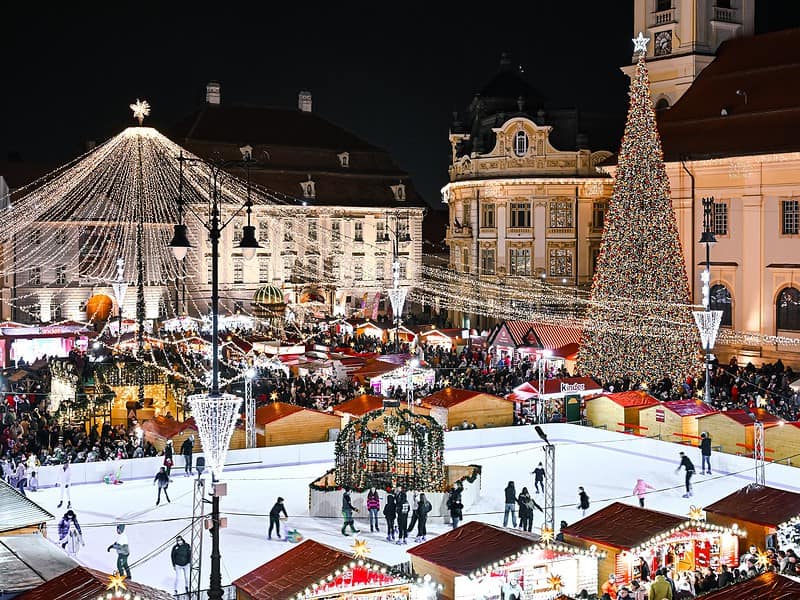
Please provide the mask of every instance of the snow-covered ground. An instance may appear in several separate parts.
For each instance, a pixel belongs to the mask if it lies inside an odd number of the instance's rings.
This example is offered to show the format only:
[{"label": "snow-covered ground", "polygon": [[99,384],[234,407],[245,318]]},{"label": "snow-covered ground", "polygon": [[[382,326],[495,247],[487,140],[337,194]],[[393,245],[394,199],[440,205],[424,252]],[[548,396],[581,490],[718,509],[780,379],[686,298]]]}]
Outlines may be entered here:
[{"label": "snow-covered ground", "polygon": [[[552,442],[556,443],[557,474],[556,523],[578,521],[577,487],[582,484],[591,498],[591,512],[617,500],[633,504],[637,501],[630,495],[637,478],[643,478],[657,489],[647,496],[647,507],[686,516],[691,505],[705,506],[752,481],[752,459],[718,454],[713,457],[714,476],[696,475],[694,497],[683,499],[683,471],[677,475],[678,452],[687,448],[674,444],[570,425],[550,425],[545,428]],[[153,550],[169,542],[189,525],[192,512],[192,479],[184,477],[180,457],[169,490],[172,503],[155,506],[156,489],[151,480],[132,480],[116,486],[99,483],[72,486],[72,505],[83,528],[86,545],[76,557],[81,563],[110,573],[115,568],[116,554],[105,550],[115,540],[114,523],[128,523],[133,579],[171,592],[174,585],[168,545],[162,552],[151,554]],[[225,471],[229,495],[222,499],[222,509],[228,518],[228,526],[221,535],[224,585],[290,548],[288,542],[266,540],[267,514],[278,495],[283,497],[290,517],[284,525],[298,529],[304,537],[350,551],[354,538],[340,536],[341,520],[308,517],[308,484],[332,466],[332,460],[310,464],[273,466],[265,465]],[[448,433],[447,464],[479,464],[483,466],[481,501],[465,512],[465,520],[479,520],[502,525],[503,490],[509,480],[515,481],[517,492],[526,485],[533,494],[532,469],[544,456],[541,443],[532,428],[499,429]],[[363,509],[356,523],[371,546],[373,558],[391,565],[407,561],[406,548],[384,542],[385,531],[371,535]],[[767,464],[767,484],[799,492],[796,468]],[[60,518],[67,506],[57,509],[59,488],[48,488],[32,494],[34,499]],[[203,587],[208,586],[210,539],[206,533],[203,551]],[[448,525],[430,524],[428,538],[447,530]],[[687,450],[699,470],[701,464],[698,449]],[[48,528],[48,537],[57,538],[57,518]],[[541,526],[542,514],[535,513],[535,526]],[[236,452],[232,452],[227,462],[235,462]],[[542,504],[542,494],[534,497]]]}]

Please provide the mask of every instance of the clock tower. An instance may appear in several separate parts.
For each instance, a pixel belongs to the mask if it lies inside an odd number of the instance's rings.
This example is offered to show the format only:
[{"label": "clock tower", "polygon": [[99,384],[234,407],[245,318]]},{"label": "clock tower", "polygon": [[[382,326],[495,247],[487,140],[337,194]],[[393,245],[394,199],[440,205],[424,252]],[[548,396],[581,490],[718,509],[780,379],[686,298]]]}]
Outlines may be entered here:
[{"label": "clock tower", "polygon": [[[634,0],[634,37],[640,32],[650,39],[647,54],[652,96],[657,109],[669,108],[678,100],[699,74],[712,61],[719,44],[733,37],[753,35],[754,31],[754,0]],[[622,68],[631,77],[635,70],[635,64]],[[636,57],[632,57],[632,63],[636,62]]]}]

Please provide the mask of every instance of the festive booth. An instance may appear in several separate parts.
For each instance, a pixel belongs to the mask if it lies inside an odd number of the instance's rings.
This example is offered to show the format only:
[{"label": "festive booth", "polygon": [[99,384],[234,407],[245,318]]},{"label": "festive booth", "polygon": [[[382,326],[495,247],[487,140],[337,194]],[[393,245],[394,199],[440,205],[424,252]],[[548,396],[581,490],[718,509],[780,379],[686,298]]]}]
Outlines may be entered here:
[{"label": "festive booth", "polygon": [[175,600],[170,593],[126,579],[120,576],[110,575],[96,570],[81,566],[76,567],[17,597],[17,600],[168,600]]},{"label": "festive booth", "polygon": [[408,550],[414,571],[442,584],[442,598],[457,600],[516,598],[530,600],[552,600],[564,593],[577,594],[581,589],[594,590],[598,587],[597,570],[598,558],[604,554],[577,548],[551,540],[545,541],[535,534],[503,528],[475,521],[471,521]]},{"label": "festive booth", "polygon": [[544,412],[548,421],[556,416],[561,420],[572,422],[578,421],[582,418],[581,409],[585,398],[603,393],[602,386],[590,378],[585,377],[548,379],[544,381],[544,392],[540,397],[538,381],[526,382],[516,388],[506,398],[516,403],[518,412],[532,411],[536,413],[536,408],[540,399],[545,403]]},{"label": "festive booth", "polygon": [[667,441],[696,444],[699,440],[698,418],[702,416],[715,413],[715,409],[700,400],[687,399],[665,402],[644,408],[639,411],[639,425],[647,428],[648,435]]},{"label": "festive booth", "polygon": [[[139,423],[158,417],[177,414],[176,389],[170,382],[169,374],[153,365],[145,365],[140,367],[138,363],[121,361],[115,364],[104,366],[98,369],[98,378],[109,386],[116,396],[111,410],[111,425],[128,424],[135,418]],[[144,386],[144,404],[139,406],[139,386],[140,368]]]},{"label": "festive booth", "polygon": [[145,440],[151,443],[159,452],[163,451],[167,440],[172,440],[173,449],[177,453],[180,449],[183,443],[190,435],[194,435],[193,452],[201,452],[201,443],[197,427],[193,417],[182,422],[162,416],[146,420],[141,426]]},{"label": "festive booth", "polygon": [[643,557],[652,572],[662,566],[673,568],[679,572],[710,566],[718,571],[721,563],[732,567],[738,565],[739,538],[744,533],[740,530],[714,524],[696,518],[688,518],[616,502],[561,530],[565,541],[586,548],[596,547],[606,552],[606,557],[601,559],[599,565],[599,579],[604,582],[611,573],[615,574],[619,584],[626,583],[639,577],[636,559]]},{"label": "festive booth", "polygon": [[88,338],[95,336],[84,324],[71,322],[62,323],[58,325],[34,326],[25,326],[8,322],[0,325],[0,365],[4,368],[10,366],[18,366],[20,361],[30,364],[43,357],[67,357],[72,349],[78,347],[88,348]]},{"label": "festive booth", "polygon": [[355,335],[376,338],[382,341],[386,341],[387,331],[382,327],[371,321],[367,320],[359,323],[355,327]]},{"label": "festive booth", "polygon": [[748,545],[753,544],[762,550],[769,546],[777,546],[785,550],[791,547],[800,552],[800,493],[754,484],[750,484],[706,507],[706,518],[709,522],[728,527],[735,527],[746,535]]},{"label": "festive booth", "polygon": [[28,534],[0,536],[0,581],[3,585],[0,589],[0,598],[14,598],[30,590],[75,568],[78,564],[57,545],[39,533]]},{"label": "festive booth", "polygon": [[385,397],[368,394],[362,394],[354,398],[334,406],[333,407],[333,413],[342,417],[342,423],[344,427],[352,418],[358,418],[367,413],[381,409],[384,405]]},{"label": "festive booth", "polygon": [[[722,411],[698,417],[698,432],[708,432],[714,444],[721,447],[721,451],[732,454],[752,455],[754,439],[754,417],[763,423],[765,427],[779,423],[780,419],[763,409],[753,409],[752,416],[745,411],[737,409],[737,410]],[[771,450],[767,450],[769,454],[771,459]]]},{"label": "festive booth", "polygon": [[769,455],[773,461],[786,461],[788,465],[800,466],[800,422],[786,422],[781,421],[765,425],[764,437],[765,435],[765,446],[773,450]]},{"label": "festive booth", "polygon": [[585,399],[585,414],[595,427],[605,426],[607,430],[630,433],[637,435],[649,436],[653,435],[647,426],[641,425],[639,416],[641,411],[646,408],[661,405],[658,400],[643,391],[628,391],[615,393],[605,393]]},{"label": "festive booth", "polygon": [[419,330],[419,344],[431,348],[441,348],[446,351],[455,350],[467,344],[469,340],[469,333],[467,330],[455,329],[446,329],[430,328]]},{"label": "festive booth", "polygon": [[760,575],[713,592],[700,596],[704,600],[792,600],[800,598],[800,583],[797,579],[771,572],[766,572]]},{"label": "festive booth", "polygon": [[310,540],[306,540],[277,557],[233,581],[237,600],[304,600],[308,599],[353,600],[436,600],[439,587],[431,578],[415,578],[369,558],[369,546],[365,540],[356,540],[350,553]]},{"label": "festive booth", "polygon": [[337,415],[282,402],[274,402],[257,408],[256,417],[257,445],[261,447],[266,446],[275,446],[328,441],[332,439],[331,432],[338,432],[341,427],[341,417]]},{"label": "festive booth", "polygon": [[387,341],[393,342],[396,334],[400,344],[408,344],[413,343],[416,338],[416,333],[402,325],[398,328],[393,327],[386,330],[387,337]]},{"label": "festive booth", "polygon": [[55,517],[52,514],[24,495],[20,494],[17,490],[0,478],[0,536],[15,535],[37,533],[46,527],[46,523]]},{"label": "festive booth", "polygon": [[405,391],[411,380],[414,390],[435,384],[435,369],[419,366],[415,367],[408,364],[399,365],[384,359],[371,359],[364,365],[352,374],[355,379],[364,383],[368,382],[374,394],[388,395],[390,389],[399,389]]},{"label": "festive booth", "polygon": [[505,321],[496,327],[488,337],[487,341],[489,348],[498,359],[508,356],[517,359],[522,359],[526,357],[534,361],[542,355],[542,351],[549,351],[548,355],[544,362],[547,369],[565,366],[569,369],[574,368],[577,350],[581,340],[581,331],[577,328],[538,323],[533,321],[517,320]]},{"label": "festive booth", "polygon": [[514,404],[504,398],[483,392],[446,387],[422,399],[422,407],[429,409],[431,416],[441,425],[449,429],[462,428],[464,422],[481,428],[486,427],[499,427],[512,425],[514,420]]}]

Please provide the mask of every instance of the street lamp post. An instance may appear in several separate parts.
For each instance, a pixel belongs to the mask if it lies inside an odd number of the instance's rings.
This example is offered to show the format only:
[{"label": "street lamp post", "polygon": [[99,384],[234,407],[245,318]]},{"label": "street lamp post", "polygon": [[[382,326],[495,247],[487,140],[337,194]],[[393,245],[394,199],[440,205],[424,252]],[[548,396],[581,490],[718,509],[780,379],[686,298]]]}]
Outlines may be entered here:
[{"label": "street lamp post", "polygon": [[544,412],[544,401],[543,397],[545,393],[545,373],[546,359],[550,357],[552,353],[549,349],[541,349],[538,353],[537,367],[538,381],[538,386],[537,411],[536,420],[539,424],[543,422]]},{"label": "street lamp post", "polygon": [[[401,237],[400,232],[400,217],[395,217],[395,228],[391,230],[392,236],[392,246],[393,254],[392,271],[393,285],[388,293],[394,314],[395,326],[395,353],[399,353],[399,331],[401,320],[401,316],[407,292],[407,288],[400,288],[400,270],[399,247],[400,242],[407,242],[411,240],[409,230],[410,224],[406,214],[406,226],[405,231]],[[384,241],[390,241],[390,229],[388,215],[387,213],[385,224]]]},{"label": "street lamp post", "polygon": [[[250,197],[249,167],[252,160],[252,147],[241,148],[242,160],[220,162],[212,165],[212,195],[208,221],[184,203],[180,194],[177,201],[179,221],[174,227],[174,236],[169,245],[176,259],[183,260],[191,246],[183,219],[184,209],[189,209],[208,231],[211,246],[212,280],[211,284],[212,350],[211,356],[212,372],[210,390],[203,403],[204,413],[196,415],[204,447],[204,452],[212,454],[212,476],[213,480],[211,526],[212,546],[210,584],[208,594],[208,600],[223,600],[221,577],[220,529],[225,525],[220,518],[220,496],[226,495],[226,486],[215,481],[223,469],[225,455],[241,400],[220,393],[219,378],[219,339],[218,321],[219,299],[219,243],[221,232],[242,209],[246,208],[247,220],[239,246],[245,259],[250,260],[260,246],[255,235],[255,227],[251,225],[252,201]],[[247,170],[247,200],[228,221],[222,223],[218,181],[220,173],[225,167],[244,166]],[[200,159],[185,158],[182,153],[177,160],[184,162],[205,162]]]}]

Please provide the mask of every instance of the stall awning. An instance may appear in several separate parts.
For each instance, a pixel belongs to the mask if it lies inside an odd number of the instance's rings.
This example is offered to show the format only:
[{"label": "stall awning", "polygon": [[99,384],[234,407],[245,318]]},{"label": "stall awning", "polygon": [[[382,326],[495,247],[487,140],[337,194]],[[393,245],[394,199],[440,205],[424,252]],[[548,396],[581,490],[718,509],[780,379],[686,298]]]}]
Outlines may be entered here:
[{"label": "stall awning", "polygon": [[767,572],[753,578],[702,596],[703,600],[753,600],[757,599],[782,600],[794,600],[800,597],[800,581],[789,577],[771,572]]},{"label": "stall awning", "polygon": [[616,502],[561,530],[564,534],[584,540],[620,549],[630,549],[649,540],[655,536],[671,530],[686,522],[687,518]]},{"label": "stall awning", "polygon": [[750,484],[706,507],[704,511],[771,527],[775,527],[800,515],[800,493],[754,484]]}]

